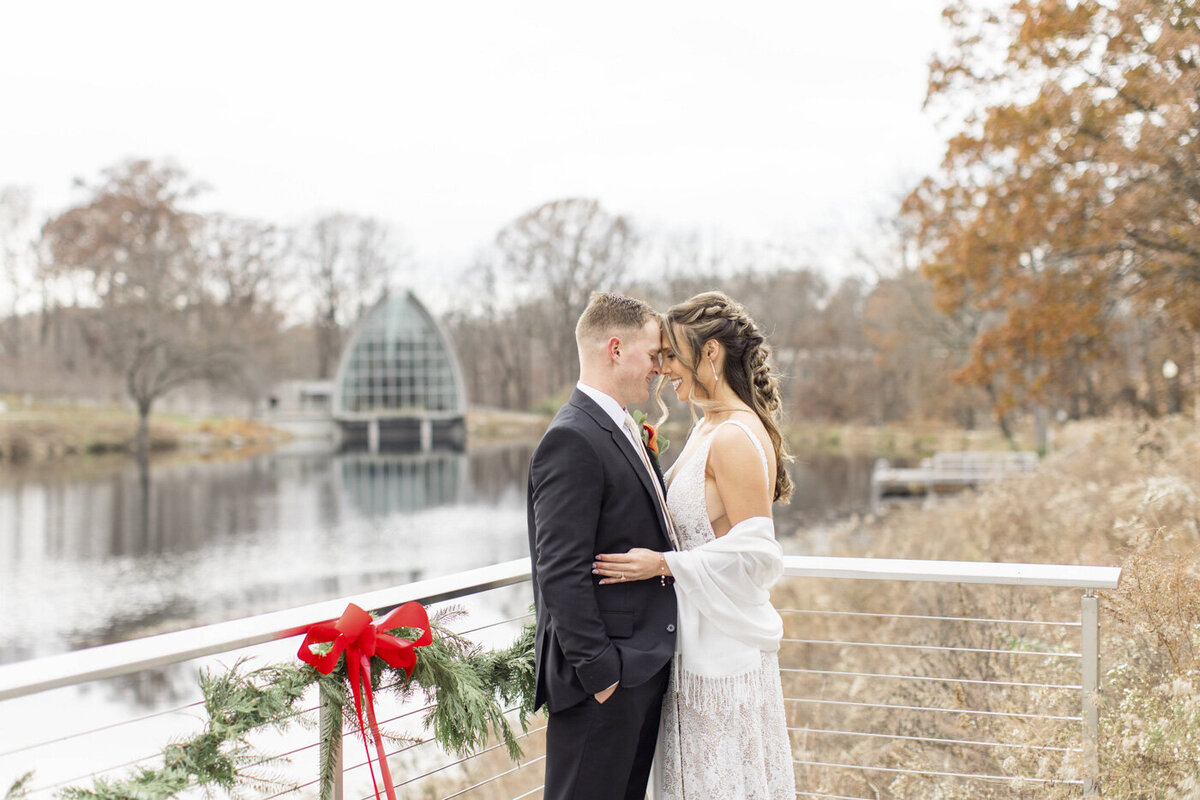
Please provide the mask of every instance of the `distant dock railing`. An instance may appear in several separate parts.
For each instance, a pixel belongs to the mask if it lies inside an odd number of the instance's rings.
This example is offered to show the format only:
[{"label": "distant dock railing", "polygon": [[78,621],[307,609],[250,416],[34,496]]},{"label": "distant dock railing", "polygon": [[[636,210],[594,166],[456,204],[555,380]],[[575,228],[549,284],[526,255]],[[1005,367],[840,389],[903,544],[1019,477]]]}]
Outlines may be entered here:
[{"label": "distant dock railing", "polygon": [[928,494],[978,485],[984,482],[1015,473],[1029,472],[1037,468],[1038,454],[1032,451],[939,451],[931,457],[922,459],[918,467],[893,467],[887,459],[876,459],[871,476],[871,506],[876,511],[883,497],[896,494],[907,495]]},{"label": "distant dock railing", "polygon": [[[1093,797],[1098,773],[1099,612],[1096,592],[1117,587],[1120,568],[1102,567],[789,556],[774,599],[786,622],[780,659],[799,798],[920,798],[943,794],[932,787],[950,785],[969,792],[970,786],[1021,787],[1055,784]],[[0,666],[0,713],[9,717],[11,705],[56,688],[76,686],[300,635],[310,623],[337,617],[349,601],[379,612],[412,599],[428,604],[467,599],[505,587],[528,585],[529,559],[520,559],[486,568],[230,622]],[[395,748],[393,765],[401,797],[513,800],[540,797],[545,723],[535,718],[522,738],[525,760],[512,765],[497,744],[463,760],[439,752],[427,733]],[[95,720],[71,718],[69,709],[54,709],[63,721],[50,740],[25,742],[0,754],[0,791],[25,769],[38,769],[40,754],[63,743],[141,725],[164,715],[196,715],[196,703],[98,727]],[[121,775],[154,759],[140,746],[81,775],[30,785],[28,798],[50,797],[65,785]],[[316,774],[260,794],[261,798],[316,797]],[[374,796],[362,790],[365,762],[360,753],[343,773],[355,779],[353,794],[338,777],[333,798]],[[312,739],[265,756],[264,763],[286,756],[293,762],[323,745],[316,731],[305,731]],[[469,629],[519,626],[526,617],[512,617]],[[1021,606],[1028,591],[1037,595],[1022,607],[1031,615],[1001,613]],[[315,722],[319,703],[307,702],[304,712]],[[401,709],[397,721],[428,709]],[[974,591],[1001,594],[972,601]],[[346,729],[342,736],[353,743],[359,732]]]}]

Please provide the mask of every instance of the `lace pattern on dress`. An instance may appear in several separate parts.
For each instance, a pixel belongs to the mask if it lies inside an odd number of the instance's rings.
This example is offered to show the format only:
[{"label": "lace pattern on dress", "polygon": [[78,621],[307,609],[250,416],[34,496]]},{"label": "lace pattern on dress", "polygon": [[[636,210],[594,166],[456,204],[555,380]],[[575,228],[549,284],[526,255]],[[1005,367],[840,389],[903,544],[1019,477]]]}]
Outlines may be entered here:
[{"label": "lace pattern on dress", "polygon": [[[664,703],[658,752],[661,800],[694,800],[721,797],[760,800],[781,800],[795,796],[791,749],[787,730],[777,653],[762,652],[760,668],[737,676],[715,678],[700,676],[679,669],[677,660]],[[668,484],[667,500],[683,550],[692,549],[716,538],[708,517],[705,493],[705,470],[715,430],[728,423],[738,426],[752,439],[769,477],[766,455],[761,444],[748,425],[736,420],[729,420],[704,433],[697,449],[677,471],[678,461],[667,474]]]}]

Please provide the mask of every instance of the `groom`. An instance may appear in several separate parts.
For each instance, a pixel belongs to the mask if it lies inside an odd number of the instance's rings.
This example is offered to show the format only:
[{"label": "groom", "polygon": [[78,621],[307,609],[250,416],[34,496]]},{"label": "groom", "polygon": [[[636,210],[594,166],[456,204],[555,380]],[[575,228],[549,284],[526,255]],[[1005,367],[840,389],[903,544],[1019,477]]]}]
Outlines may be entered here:
[{"label": "groom", "polygon": [[628,427],[626,406],[648,400],[650,385],[659,372],[660,327],[654,311],[643,302],[613,293],[596,293],[576,326],[581,378],[567,404],[558,412],[532,456],[529,475],[528,522],[537,618],[535,707],[549,706],[544,800],[642,800],[645,794],[674,646],[676,614],[674,587],[664,581],[648,580],[600,586],[590,570],[595,555],[644,547],[662,551],[671,548],[656,483],[660,478],[647,462],[639,432]]}]

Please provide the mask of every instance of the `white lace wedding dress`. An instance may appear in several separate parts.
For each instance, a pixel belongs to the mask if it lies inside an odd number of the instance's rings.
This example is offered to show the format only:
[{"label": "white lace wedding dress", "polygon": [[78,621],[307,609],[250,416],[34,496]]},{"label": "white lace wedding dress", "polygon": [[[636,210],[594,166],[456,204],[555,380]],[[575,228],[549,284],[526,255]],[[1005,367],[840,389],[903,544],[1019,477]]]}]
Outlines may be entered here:
[{"label": "white lace wedding dress", "polygon": [[[658,753],[658,800],[708,800],[712,798],[736,798],[740,800],[790,800],[795,797],[794,774],[781,685],[777,652],[762,652],[760,669],[730,678],[710,679],[685,673],[677,660],[664,701]],[[758,439],[746,424],[731,419],[703,433],[697,452],[690,454],[680,470],[669,470],[667,500],[682,550],[690,550],[714,539],[705,501],[705,468],[714,433],[724,424],[735,424],[749,435],[767,468],[766,455]]]}]

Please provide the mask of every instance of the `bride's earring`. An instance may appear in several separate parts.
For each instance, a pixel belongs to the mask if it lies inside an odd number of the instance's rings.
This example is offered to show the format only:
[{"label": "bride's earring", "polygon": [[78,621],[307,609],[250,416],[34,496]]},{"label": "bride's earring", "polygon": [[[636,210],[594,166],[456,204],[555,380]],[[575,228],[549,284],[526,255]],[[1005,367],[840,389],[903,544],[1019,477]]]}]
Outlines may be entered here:
[{"label": "bride's earring", "polygon": [[710,355],[708,358],[715,380],[714,384],[714,388],[718,385],[720,380],[720,376],[716,371],[712,356]]}]

